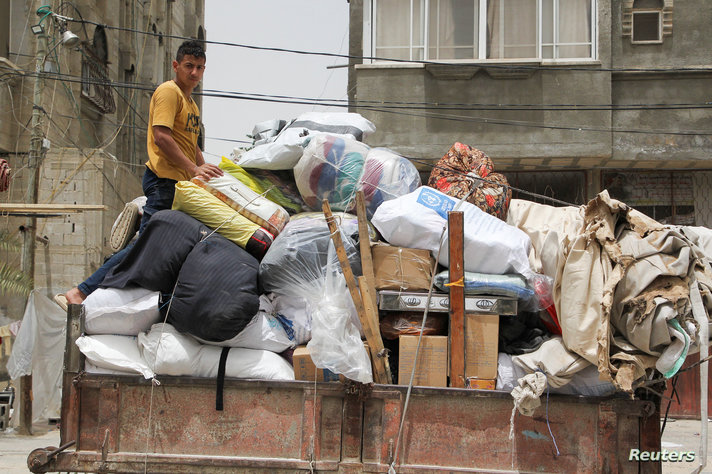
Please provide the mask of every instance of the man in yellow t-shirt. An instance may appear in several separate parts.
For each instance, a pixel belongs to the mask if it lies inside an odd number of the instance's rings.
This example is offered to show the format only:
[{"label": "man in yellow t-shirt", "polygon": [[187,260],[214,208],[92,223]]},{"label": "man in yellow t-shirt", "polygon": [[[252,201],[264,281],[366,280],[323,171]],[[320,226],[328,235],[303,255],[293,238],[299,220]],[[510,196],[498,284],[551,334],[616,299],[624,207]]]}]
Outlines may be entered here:
[{"label": "man in yellow t-shirt", "polygon": [[[176,182],[198,176],[207,180],[224,174],[219,167],[205,162],[201,151],[197,144],[200,131],[200,112],[191,94],[202,78],[205,69],[206,55],[201,43],[194,40],[188,40],[181,44],[172,65],[175,74],[175,78],[160,85],[153,94],[150,105],[147,145],[149,159],[146,164],[142,185],[147,200],[144,206],[139,232],[140,234],[152,215],[161,210],[171,208],[173,200]],[[77,287],[70,289],[64,296],[68,303],[79,304],[96,289],[110,270],[123,260],[131,245],[110,257],[99,269]]]}]

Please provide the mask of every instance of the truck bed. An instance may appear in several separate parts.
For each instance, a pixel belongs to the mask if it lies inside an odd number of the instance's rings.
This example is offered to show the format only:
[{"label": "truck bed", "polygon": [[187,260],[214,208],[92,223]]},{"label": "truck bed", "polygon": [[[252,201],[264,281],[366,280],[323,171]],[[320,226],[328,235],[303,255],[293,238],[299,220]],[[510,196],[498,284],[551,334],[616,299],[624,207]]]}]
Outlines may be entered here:
[{"label": "truck bed", "polygon": [[[361,385],[337,382],[319,383],[298,381],[226,380],[223,391],[224,410],[216,411],[216,380],[201,378],[159,376],[160,386],[138,376],[101,375],[84,373],[82,357],[73,341],[80,334],[81,306],[71,305],[69,311],[60,433],[61,450],[51,447],[34,450],[27,459],[31,472],[309,472],[387,472],[394,455],[407,387],[395,385]],[[411,394],[396,467],[398,473],[425,472],[618,472],[623,473],[660,472],[660,463],[628,461],[630,449],[660,451],[659,410],[656,401],[613,397],[607,398],[555,395],[544,397],[533,418],[516,414],[513,439],[509,440],[512,399],[509,393],[467,389],[414,387]],[[556,445],[549,434],[550,426]]]}]

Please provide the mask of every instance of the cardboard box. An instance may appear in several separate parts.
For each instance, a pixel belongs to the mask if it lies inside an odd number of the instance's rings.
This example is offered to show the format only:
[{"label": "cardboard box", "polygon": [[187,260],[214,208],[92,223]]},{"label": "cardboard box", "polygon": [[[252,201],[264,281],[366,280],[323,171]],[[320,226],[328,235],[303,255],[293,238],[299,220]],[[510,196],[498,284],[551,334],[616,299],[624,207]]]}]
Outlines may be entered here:
[{"label": "cardboard box", "polygon": [[389,290],[408,291],[429,290],[434,262],[429,250],[415,249],[391,246],[386,244],[376,244],[371,247],[375,280],[375,286],[377,290]]},{"label": "cardboard box", "polygon": [[296,380],[313,381],[322,382],[339,381],[342,376],[334,373],[326,369],[317,369],[311,358],[311,356],[305,344],[297,347],[294,351],[293,356],[293,363],[295,378]]},{"label": "cardboard box", "polygon": [[[448,360],[448,336],[423,336],[420,347],[413,385],[420,386],[447,387]],[[408,385],[412,370],[419,336],[399,336],[399,351],[398,384],[403,385]]]},{"label": "cardboard box", "polygon": [[495,390],[496,386],[496,379],[480,379],[469,377],[466,381],[466,388],[484,390]]},{"label": "cardboard box", "polygon": [[467,313],[465,317],[465,377],[479,379],[497,379],[499,315]]}]

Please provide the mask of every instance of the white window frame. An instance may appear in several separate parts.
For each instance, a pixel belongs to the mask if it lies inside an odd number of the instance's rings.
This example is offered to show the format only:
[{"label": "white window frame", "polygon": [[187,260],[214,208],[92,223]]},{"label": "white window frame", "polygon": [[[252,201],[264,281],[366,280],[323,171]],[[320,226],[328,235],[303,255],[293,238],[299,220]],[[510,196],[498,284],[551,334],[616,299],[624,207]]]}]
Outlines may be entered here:
[{"label": "white window frame", "polygon": [[[638,10],[633,10],[631,16],[631,44],[659,44],[663,43],[663,15],[662,10],[658,9],[642,9]],[[640,14],[642,13],[656,13],[658,16],[658,39],[654,40],[650,40],[638,41],[634,40],[635,34],[635,18],[636,14]]]},{"label": "white window frame", "polygon": [[[486,58],[487,40],[487,0],[479,0],[479,14],[477,58],[444,60],[429,58],[429,28],[423,27],[423,46],[413,45],[413,30],[411,26],[410,49],[409,60],[413,61],[413,49],[422,47],[425,61],[432,61],[452,63],[487,63],[491,62],[504,63],[538,62],[555,64],[560,63],[587,63],[598,60],[598,0],[591,0],[591,17],[590,21],[591,41],[583,43],[570,43],[562,44],[558,43],[558,5],[560,0],[555,0],[553,6],[555,14],[554,21],[555,28],[553,34],[554,42],[543,45],[542,40],[542,0],[536,0],[537,4],[536,34],[537,42],[537,57],[529,58],[522,58],[490,59]],[[364,56],[368,58],[375,58],[377,21],[375,17],[379,1],[387,2],[389,0],[368,0],[363,3],[364,7],[363,20]],[[583,58],[558,58],[558,47],[563,46],[575,46],[577,45],[590,45],[591,56]],[[412,27],[413,2],[422,2],[423,14],[421,24],[429,25],[429,2],[438,0],[410,0],[410,23]],[[552,46],[554,53],[554,58],[542,58],[542,46]],[[363,63],[379,65],[394,64],[393,62],[366,59]],[[400,64],[404,63],[399,59]],[[662,37],[662,27],[660,36]]]}]

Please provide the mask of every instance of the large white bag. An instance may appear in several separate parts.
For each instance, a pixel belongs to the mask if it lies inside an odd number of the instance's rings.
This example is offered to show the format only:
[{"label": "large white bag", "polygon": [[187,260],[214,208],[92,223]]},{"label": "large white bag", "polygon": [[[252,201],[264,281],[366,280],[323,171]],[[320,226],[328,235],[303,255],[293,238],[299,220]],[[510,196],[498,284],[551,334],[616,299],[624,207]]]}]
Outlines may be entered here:
[{"label": "large white bag", "polygon": [[311,338],[312,319],[308,309],[308,303],[306,299],[302,297],[281,295],[276,293],[270,293],[260,297],[262,303],[262,298],[267,298],[272,307],[270,311],[279,319],[287,332],[297,345],[302,345],[307,343]]},{"label": "large white bag", "polygon": [[[179,333],[171,324],[155,324],[148,333],[139,335],[139,344],[144,358],[153,367],[156,374],[167,375],[181,375],[199,377],[216,377],[222,347],[201,344],[190,335]],[[225,371],[225,377],[267,379],[294,380],[293,368],[284,358],[270,351],[239,348],[230,348]]]},{"label": "large white bag", "polygon": [[[294,369],[283,357],[270,351],[241,348],[231,348],[228,354],[225,369],[225,377],[234,378],[242,378],[272,380],[294,380]],[[197,360],[195,376],[215,378],[217,376],[220,356],[222,349],[218,347],[205,345],[201,347]]]},{"label": "large white bag", "polygon": [[159,292],[137,287],[131,288],[100,288],[88,295],[84,302],[85,314],[85,333],[90,335],[97,334],[112,334],[132,336],[136,336],[140,333],[147,330],[161,319],[158,305],[159,297]]},{"label": "large white bag", "polygon": [[[379,231],[385,240],[395,246],[430,250],[434,257],[437,257],[441,235],[447,224],[447,212],[454,210],[458,200],[433,188],[423,186],[411,193],[382,203],[376,210],[371,222]],[[465,271],[494,274],[518,273],[528,279],[535,277],[528,262],[528,255],[531,244],[529,237],[522,231],[483,211],[474,205],[463,201],[459,209],[464,212],[464,267]],[[448,234],[446,230],[438,262],[445,266],[449,266]]]},{"label": "large white bag", "polygon": [[138,345],[144,359],[157,375],[190,376],[196,372],[194,365],[202,345],[192,337],[178,331],[170,324],[159,323],[152,326],[150,331],[138,335]]},{"label": "large white bag", "polygon": [[156,376],[143,358],[139,350],[136,337],[117,335],[94,335],[92,336],[81,336],[76,340],[76,344],[86,359],[99,368],[141,374],[148,380]]},{"label": "large white bag", "polygon": [[244,153],[238,147],[233,151],[237,160],[237,164],[244,168],[256,168],[278,170],[292,169],[300,159],[303,151],[303,143],[315,134],[324,133],[355,139],[361,141],[368,135],[375,132],[375,125],[357,113],[331,113],[309,112],[301,115],[289,125],[283,128],[272,142],[257,145]]},{"label": "large white bag", "polygon": [[[287,331],[280,319],[269,311],[260,310],[240,333],[228,340],[219,342],[206,341],[196,337],[197,340],[204,344],[226,347],[255,349],[256,350],[266,350],[278,353],[282,352],[297,345],[295,340],[293,331]],[[262,294],[260,301],[262,308],[262,302],[266,297]]]}]

